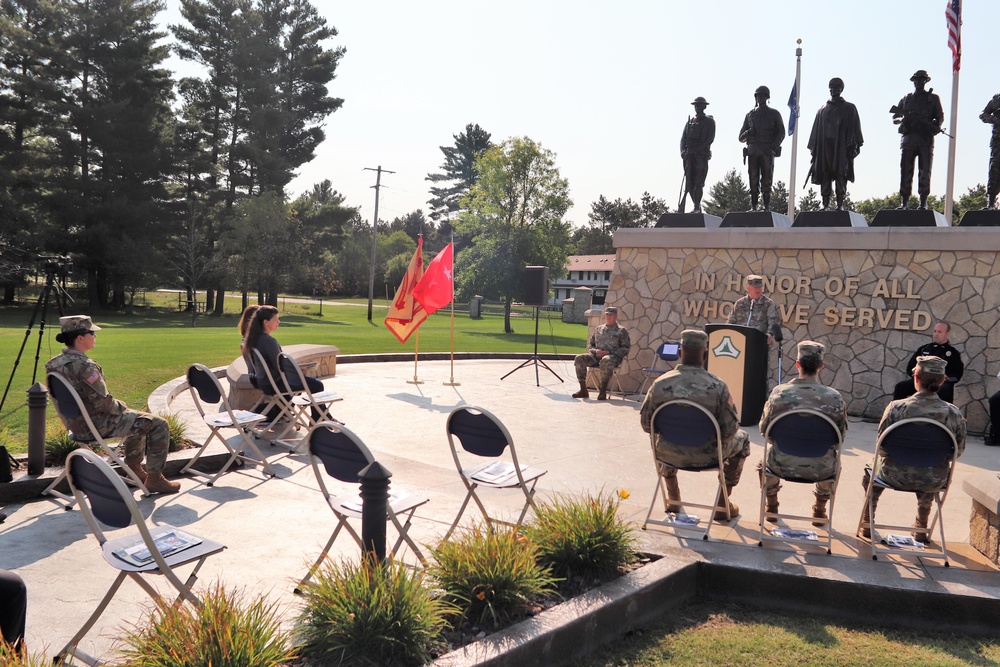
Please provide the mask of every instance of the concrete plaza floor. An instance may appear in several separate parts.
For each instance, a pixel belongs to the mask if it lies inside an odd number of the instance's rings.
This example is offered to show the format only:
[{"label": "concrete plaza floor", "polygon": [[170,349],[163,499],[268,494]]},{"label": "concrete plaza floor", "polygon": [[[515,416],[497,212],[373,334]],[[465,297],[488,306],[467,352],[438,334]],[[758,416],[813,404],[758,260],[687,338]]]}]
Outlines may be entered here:
[{"label": "concrete plaza floor", "polygon": [[[336,377],[325,380],[326,387],[343,395],[333,412],[365,441],[378,460],[393,473],[392,485],[426,495],[431,501],[419,509],[410,534],[420,543],[432,544],[441,538],[457,512],[465,491],[456,473],[444,431],[445,418],[457,405],[474,404],[495,413],[510,430],[522,462],[549,470],[538,485],[540,495],[629,491],[621,513],[641,526],[656,481],[648,437],[639,427],[639,402],[616,397],[606,401],[572,399],[576,385],[571,361],[547,361],[563,382],[545,369],[524,368],[500,380],[521,362],[509,360],[456,361],[453,375],[459,386],[445,386],[452,376],[448,361],[421,362],[416,372],[424,384],[409,384],[415,374],[413,362],[338,364]],[[982,470],[1000,471],[1000,450],[983,446],[981,437],[970,438],[945,507],[945,525],[953,566],[945,570],[939,560],[883,558],[873,563],[867,543],[854,537],[862,502],[861,475],[874,450],[876,425],[852,420],[843,452],[843,475],[834,511],[834,555],[814,546],[798,549],[778,544],[757,548],[759,489],[755,467],[762,454],[760,433],[751,426],[752,452],[733,497],[743,512],[736,522],[714,526],[709,542],[675,536],[654,527],[639,533],[642,549],[652,554],[690,554],[702,558],[800,571],[814,577],[866,582],[907,581],[942,592],[1000,598],[1000,579],[995,568],[967,544],[971,505],[961,480]],[[207,560],[198,587],[217,580],[278,602],[284,618],[291,624],[301,601],[291,592],[333,530],[335,520],[321,497],[306,457],[263,442],[262,448],[279,475],[268,480],[257,467],[244,467],[222,476],[213,488],[194,478],[182,478],[181,494],[139,499],[150,524],[169,523],[227,544],[227,550]],[[28,639],[30,647],[54,655],[83,623],[116,575],[105,563],[79,511],[66,512],[53,500],[41,499],[5,507],[10,516],[0,528],[0,567],[18,572],[29,585]],[[111,656],[119,628],[139,621],[150,600],[130,581],[124,586],[80,647],[93,655]],[[909,524],[916,504],[911,495],[885,493],[878,519]],[[682,493],[689,500],[708,499],[714,491],[712,474],[680,474]],[[787,484],[780,496],[782,508],[808,514],[813,497],[809,485]],[[186,417],[196,441],[207,434],[186,391],[170,401],[169,409]],[[483,493],[489,505],[515,511],[515,494]],[[355,556],[354,543],[340,538],[339,553]]]}]

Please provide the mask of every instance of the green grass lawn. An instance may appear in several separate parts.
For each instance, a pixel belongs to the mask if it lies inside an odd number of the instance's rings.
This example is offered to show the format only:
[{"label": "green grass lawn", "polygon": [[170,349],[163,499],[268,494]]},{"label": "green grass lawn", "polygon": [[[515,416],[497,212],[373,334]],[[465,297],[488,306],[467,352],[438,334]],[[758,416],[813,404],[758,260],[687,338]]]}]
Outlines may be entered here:
[{"label": "green grass lawn", "polygon": [[785,667],[863,665],[874,667],[944,667],[966,665],[994,667],[1000,663],[1000,644],[997,640],[946,634],[930,634],[904,630],[862,627],[801,615],[787,615],[753,608],[711,602],[695,601],[673,612],[660,624],[634,632],[586,659],[573,663],[578,667],[645,667],[756,666]]},{"label": "green grass lawn", "polygon": [[[149,295],[145,302],[158,305],[138,308],[135,314],[91,312],[94,321],[103,328],[89,357],[101,364],[114,395],[137,409],[144,409],[148,395],[161,384],[184,373],[189,364],[199,362],[211,367],[226,365],[238,356],[239,336],[237,329],[240,299],[227,299],[227,314],[221,317],[199,315],[193,328],[190,315],[177,311],[177,295]],[[297,304],[284,300],[278,304],[281,309],[281,324],[275,335],[282,345],[305,343],[337,345],[343,354],[414,351],[417,334],[401,345],[382,323],[386,313],[385,301],[378,302],[371,324],[367,320],[367,300],[352,300],[362,305],[323,305],[320,317],[318,304]],[[41,325],[36,321],[27,340],[24,336],[33,311],[30,307],[0,307],[0,381],[5,388],[22,344],[26,343],[0,416],[0,429],[6,428],[13,439],[9,447],[16,453],[24,450],[23,439],[27,423],[25,391],[30,387]],[[455,312],[455,350],[466,352],[532,352],[534,348],[534,322],[531,309],[520,309],[513,321],[514,334],[505,334],[502,316],[488,315],[473,321],[466,312]],[[586,345],[587,326],[563,323],[559,312],[541,311],[539,326],[539,353],[576,353]],[[450,311],[446,309],[430,317],[419,329],[419,352],[447,352],[450,348]],[[59,330],[58,314],[50,307],[39,353],[37,381],[44,382],[44,363],[63,349],[54,339]],[[71,313],[89,313],[87,308],[71,306]]]}]

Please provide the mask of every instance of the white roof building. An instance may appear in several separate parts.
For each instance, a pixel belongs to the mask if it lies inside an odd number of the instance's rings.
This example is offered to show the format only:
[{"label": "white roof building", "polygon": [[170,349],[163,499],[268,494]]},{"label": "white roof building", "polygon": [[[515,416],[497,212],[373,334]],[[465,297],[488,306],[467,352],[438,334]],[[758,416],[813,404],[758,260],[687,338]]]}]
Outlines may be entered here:
[{"label": "white roof building", "polygon": [[603,304],[615,262],[615,254],[607,255],[587,255],[569,256],[567,260],[567,277],[552,281],[551,288],[550,305],[560,305],[563,299],[570,298],[573,288],[585,286],[594,290],[593,304],[598,305]]}]

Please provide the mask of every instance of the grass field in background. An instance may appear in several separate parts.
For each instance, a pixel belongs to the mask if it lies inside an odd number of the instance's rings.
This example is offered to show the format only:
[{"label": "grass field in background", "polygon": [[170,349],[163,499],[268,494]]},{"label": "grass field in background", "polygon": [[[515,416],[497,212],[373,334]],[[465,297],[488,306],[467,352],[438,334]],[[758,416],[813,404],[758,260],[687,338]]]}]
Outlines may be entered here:
[{"label": "grass field in background", "polygon": [[[193,328],[190,314],[177,311],[177,294],[148,294],[146,303],[160,303],[162,307],[137,307],[135,314],[92,312],[84,307],[71,306],[67,313],[88,313],[103,330],[98,333],[96,346],[89,355],[102,366],[113,394],[136,409],[145,409],[147,397],[157,387],[170,379],[183,375],[190,364],[197,361],[211,367],[227,365],[237,357],[240,338],[236,328],[241,303],[238,298],[228,298],[225,316],[199,315]],[[383,300],[375,306],[372,323],[367,322],[367,300],[351,300],[360,305],[322,305],[322,317],[317,304],[294,304],[290,298],[279,300],[281,324],[275,336],[282,345],[305,343],[337,345],[343,354],[414,351],[417,334],[401,345],[382,323],[387,311]],[[534,348],[533,309],[524,308],[512,322],[515,333],[505,335],[503,317],[489,314],[473,321],[466,312],[455,312],[455,350],[463,352],[532,352]],[[6,428],[14,437],[14,452],[25,435],[27,420],[24,392],[30,387],[41,322],[36,321],[26,342],[0,416],[0,428]],[[0,308],[0,389],[6,387],[32,315],[31,306]],[[539,353],[576,353],[586,345],[587,326],[562,322],[560,312],[540,311]],[[447,352],[450,348],[450,310],[445,309],[430,317],[419,329],[419,352]],[[57,309],[50,305],[39,356],[37,381],[44,382],[44,363],[60,352],[63,347],[54,340],[59,330]]]}]

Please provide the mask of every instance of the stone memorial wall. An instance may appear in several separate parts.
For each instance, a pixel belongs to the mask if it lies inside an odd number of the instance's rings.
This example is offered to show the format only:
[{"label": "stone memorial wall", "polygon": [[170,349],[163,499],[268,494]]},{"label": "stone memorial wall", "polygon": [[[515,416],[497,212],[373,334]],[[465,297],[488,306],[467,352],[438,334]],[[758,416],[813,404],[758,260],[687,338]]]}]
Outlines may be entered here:
[{"label": "stone memorial wall", "polygon": [[[986,398],[1000,388],[1000,256],[1000,231],[993,228],[891,228],[851,229],[619,229],[615,236],[616,260],[606,302],[620,307],[619,321],[631,331],[633,349],[621,370],[622,386],[636,388],[642,383],[641,367],[652,365],[655,347],[664,339],[676,339],[683,329],[727,320],[733,302],[743,294],[743,276],[754,272],[765,277],[765,292],[776,302],[783,325],[782,368],[785,381],[795,376],[795,343],[809,338],[827,344],[826,366],[819,379],[844,393],[850,415],[878,420],[916,347],[931,341],[931,329],[939,319],[951,323],[950,342],[962,353],[966,371],[955,389],[955,404],[965,412],[971,432],[983,432],[989,419]],[[772,346],[770,388],[777,384],[777,346]]]}]

